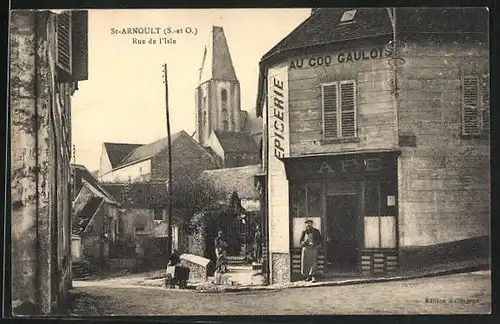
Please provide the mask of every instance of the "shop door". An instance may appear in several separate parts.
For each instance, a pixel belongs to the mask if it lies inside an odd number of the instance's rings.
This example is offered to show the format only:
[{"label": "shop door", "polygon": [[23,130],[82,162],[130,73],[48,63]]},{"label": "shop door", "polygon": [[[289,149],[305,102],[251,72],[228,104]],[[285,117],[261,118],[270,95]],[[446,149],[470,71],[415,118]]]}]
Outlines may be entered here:
[{"label": "shop door", "polygon": [[326,222],[327,234],[327,254],[328,270],[334,272],[356,272],[358,268],[358,262],[359,258],[358,253],[357,230],[358,216],[358,202],[357,195],[353,194],[347,194],[343,195],[331,195],[327,196],[326,208],[327,224]]}]

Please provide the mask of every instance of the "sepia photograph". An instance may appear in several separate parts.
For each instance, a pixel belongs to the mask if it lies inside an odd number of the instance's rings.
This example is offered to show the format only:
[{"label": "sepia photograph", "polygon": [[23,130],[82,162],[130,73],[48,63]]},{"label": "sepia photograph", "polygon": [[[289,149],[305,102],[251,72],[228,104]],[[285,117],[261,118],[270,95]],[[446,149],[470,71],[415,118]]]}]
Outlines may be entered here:
[{"label": "sepia photograph", "polygon": [[120,316],[342,315],[491,314],[491,263],[490,64],[489,8],[483,7],[352,7],[346,8],[158,9],[105,9],[11,10],[9,18],[9,85],[10,195],[8,238],[10,316],[59,316],[72,318]]}]

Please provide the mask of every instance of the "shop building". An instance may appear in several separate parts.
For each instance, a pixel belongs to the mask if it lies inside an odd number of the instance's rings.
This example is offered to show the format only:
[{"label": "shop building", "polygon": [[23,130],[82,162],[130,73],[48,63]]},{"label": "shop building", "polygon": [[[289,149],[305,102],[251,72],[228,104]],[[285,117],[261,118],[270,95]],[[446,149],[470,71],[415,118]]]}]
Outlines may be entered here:
[{"label": "shop building", "polygon": [[318,259],[319,270],[326,276],[374,276],[420,269],[437,263],[489,256],[490,188],[488,11],[483,8],[388,9],[384,8],[330,8],[314,10],[308,18],[267,53],[260,62],[259,90],[256,113],[264,118],[263,167],[265,171],[265,200],[263,211],[268,227],[267,254],[270,284],[300,279],[300,253],[299,238],[306,219],[312,219],[322,234],[324,243]]}]

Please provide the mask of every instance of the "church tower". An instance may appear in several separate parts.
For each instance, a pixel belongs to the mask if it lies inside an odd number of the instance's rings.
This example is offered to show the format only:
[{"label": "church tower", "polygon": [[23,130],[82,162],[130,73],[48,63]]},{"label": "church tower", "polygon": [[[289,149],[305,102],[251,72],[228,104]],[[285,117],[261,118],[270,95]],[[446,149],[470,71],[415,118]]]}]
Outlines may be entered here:
[{"label": "church tower", "polygon": [[210,134],[214,131],[221,134],[226,133],[237,133],[241,131],[241,114],[240,85],[236,76],[226,38],[222,27],[218,26],[213,26],[210,36],[210,40],[208,44],[205,48],[199,79],[198,87],[196,89],[196,139],[202,146],[207,146]]}]

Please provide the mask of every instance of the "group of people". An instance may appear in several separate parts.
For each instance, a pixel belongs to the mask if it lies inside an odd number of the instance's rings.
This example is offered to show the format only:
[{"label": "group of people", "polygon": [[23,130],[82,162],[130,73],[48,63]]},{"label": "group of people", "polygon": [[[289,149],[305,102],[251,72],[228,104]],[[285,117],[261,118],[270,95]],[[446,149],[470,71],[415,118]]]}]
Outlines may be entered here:
[{"label": "group of people", "polygon": [[[227,272],[227,257],[228,243],[225,241],[223,232],[218,230],[217,236],[214,241],[214,245],[216,257],[216,270],[221,273]],[[260,262],[262,257],[262,236],[259,225],[257,225],[254,236],[253,245],[253,259],[258,262]]]},{"label": "group of people", "polygon": [[[306,228],[302,232],[300,238],[300,244],[302,248],[301,257],[301,274],[306,281],[316,282],[317,260],[318,251],[322,244],[321,232],[313,226],[313,221],[309,219],[305,221]],[[222,231],[218,231],[214,243],[216,258],[216,271],[219,273],[224,273],[228,271],[227,264],[227,256],[228,244],[225,239]],[[258,225],[254,236],[253,251],[255,260],[260,261],[262,257],[262,234]],[[181,260],[175,250],[170,257],[169,264],[171,266],[178,264]]]}]

